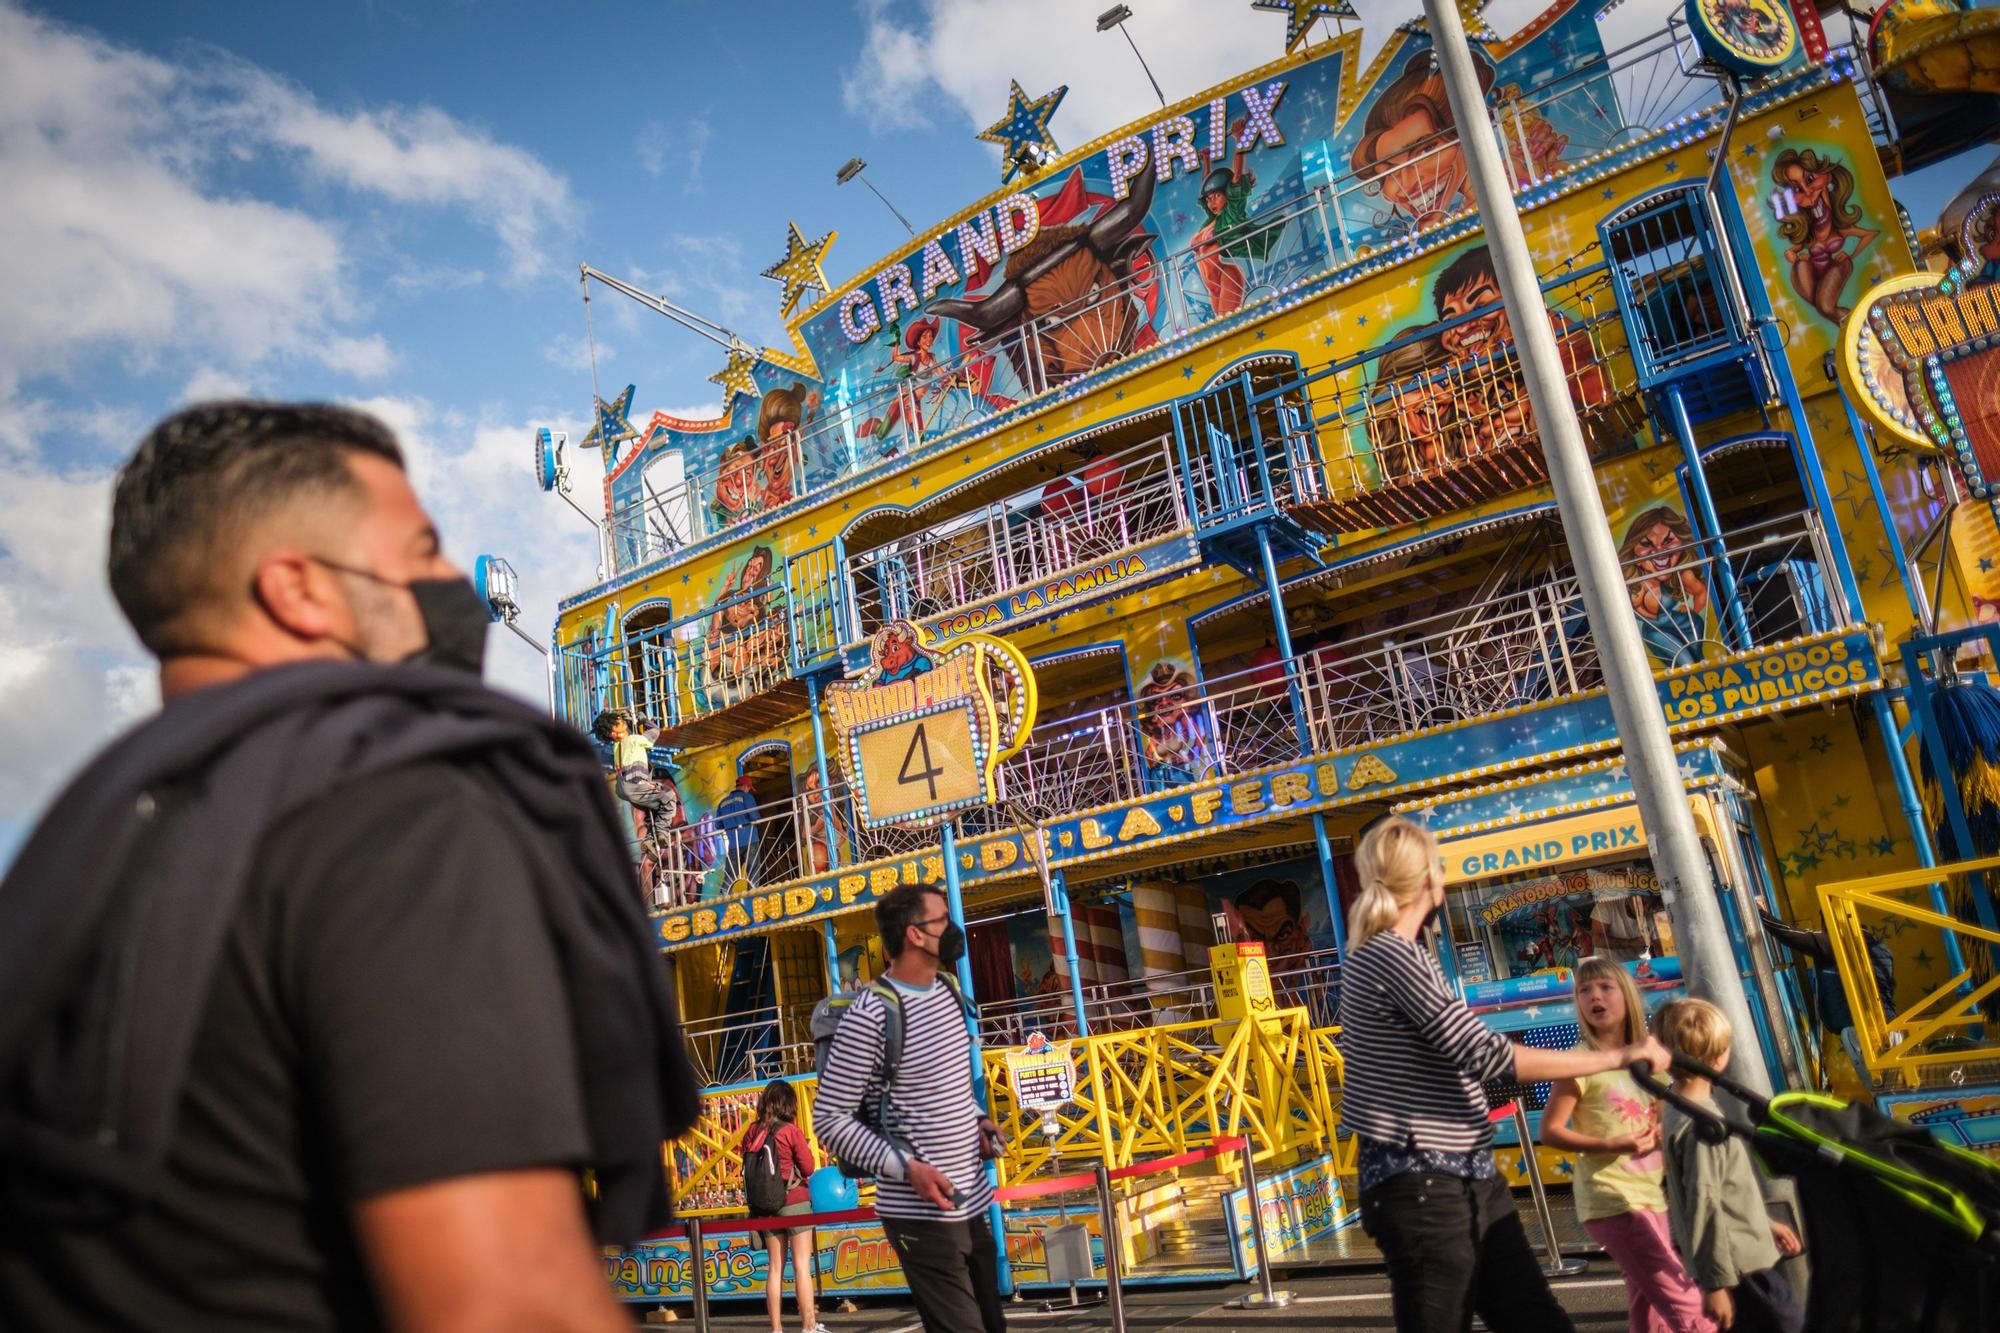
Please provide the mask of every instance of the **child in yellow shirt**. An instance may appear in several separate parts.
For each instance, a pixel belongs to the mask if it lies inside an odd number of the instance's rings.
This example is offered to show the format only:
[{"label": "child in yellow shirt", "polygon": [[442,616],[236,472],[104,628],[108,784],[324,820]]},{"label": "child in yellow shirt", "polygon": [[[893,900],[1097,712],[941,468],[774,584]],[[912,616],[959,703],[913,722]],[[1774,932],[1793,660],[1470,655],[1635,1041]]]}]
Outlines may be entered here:
[{"label": "child in yellow shirt", "polygon": [[[1542,1142],[1580,1155],[1573,1196],[1580,1222],[1617,1264],[1626,1283],[1630,1333],[1712,1333],[1718,1325],[1704,1313],[1702,1295],[1673,1249],[1663,1185],[1663,1164],[1655,1102],[1621,1069],[1557,1082],[1542,1115]],[[1642,1040],[1646,1031],[1643,1002],[1627,968],[1611,958],[1591,957],[1580,961],[1573,982],[1581,1044],[1591,1049],[1618,1049]]]}]

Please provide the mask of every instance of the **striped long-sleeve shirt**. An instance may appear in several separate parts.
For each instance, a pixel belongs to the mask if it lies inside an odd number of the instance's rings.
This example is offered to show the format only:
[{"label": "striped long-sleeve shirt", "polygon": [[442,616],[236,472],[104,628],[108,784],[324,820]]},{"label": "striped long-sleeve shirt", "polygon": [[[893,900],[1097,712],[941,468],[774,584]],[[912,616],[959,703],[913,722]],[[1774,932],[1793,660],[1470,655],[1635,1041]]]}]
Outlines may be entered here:
[{"label": "striped long-sleeve shirt", "polygon": [[1348,955],[1344,962],[1339,1016],[1342,1029],[1340,1046],[1345,1065],[1343,1123],[1357,1134],[1393,1146],[1462,1153],[1488,1147],[1492,1136],[1482,1082],[1511,1074],[1515,1065],[1512,1043],[1480,1022],[1450,989],[1427,947],[1385,930]]},{"label": "striped long-sleeve shirt", "polygon": [[[941,978],[922,990],[891,981],[902,997],[904,1040],[897,1076],[889,1090],[888,1129],[903,1152],[859,1117],[864,1106],[872,1116],[879,1099],[884,1051],[885,1000],[866,990],[850,1005],[835,1035],[813,1107],[814,1127],[822,1143],[841,1160],[877,1178],[876,1210],[882,1216],[921,1220],[957,1220],[984,1212],[993,1193],[981,1158],[978,1120],[986,1113],[973,1097],[971,1041],[959,997]],[[907,1185],[905,1153],[940,1170],[959,1193],[955,1205],[942,1212]]]}]

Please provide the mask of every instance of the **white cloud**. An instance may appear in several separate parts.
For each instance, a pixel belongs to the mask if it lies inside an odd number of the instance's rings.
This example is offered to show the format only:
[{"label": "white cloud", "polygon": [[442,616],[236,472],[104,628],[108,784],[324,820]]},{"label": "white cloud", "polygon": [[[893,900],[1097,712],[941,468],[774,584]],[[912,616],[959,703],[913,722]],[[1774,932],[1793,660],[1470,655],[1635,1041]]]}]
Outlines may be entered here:
[{"label": "white cloud", "polygon": [[70,376],[85,357],[112,353],[143,370],[180,358],[233,375],[273,359],[315,364],[363,379],[384,373],[394,361],[385,342],[351,328],[361,313],[356,263],[339,224],[283,204],[228,191],[217,179],[267,159],[397,206],[464,213],[494,233],[516,277],[546,270],[542,248],[572,208],[566,182],[535,158],[433,108],[366,108],[340,114],[320,107],[308,93],[223,53],[199,51],[175,63],[119,47],[92,33],[31,16],[0,0],[0,178],[8,181],[8,206],[0,212],[0,283],[8,317],[0,322],[0,402],[36,376]]},{"label": "white cloud", "polygon": [[[18,439],[0,443],[0,451],[15,454],[7,487],[0,489],[0,824],[22,819],[43,805],[76,767],[121,725],[151,705],[154,689],[137,645],[112,602],[102,576],[109,515],[110,473],[105,468],[67,474],[16,448]],[[33,405],[6,403],[6,415],[35,436],[59,415]],[[50,449],[38,457],[60,457]]]},{"label": "white cloud", "polygon": [[[1019,80],[1030,97],[1067,83],[1069,91],[1050,128],[1064,147],[1079,145],[1158,106],[1144,72],[1118,33],[1097,34],[1094,17],[1106,6],[1080,4],[1073,0],[1011,0],[1001,17],[983,0],[867,0],[860,69],[843,86],[848,109],[891,127],[916,127],[942,109],[981,129],[996,121],[1005,108],[1010,78]],[[1129,22],[1129,31],[1171,102],[1280,55],[1283,44],[1283,19],[1252,12],[1245,3],[1219,15],[1215,0],[1151,0]]]},{"label": "white cloud", "polygon": [[[583,335],[557,337],[544,346],[542,353],[544,360],[566,371],[588,373],[592,364],[592,348],[590,339]],[[595,343],[595,355],[600,363],[608,362],[617,355],[612,344],[600,340]]]},{"label": "white cloud", "polygon": [[[1070,89],[1051,125],[1053,136],[1067,150],[1145,115],[1158,104],[1144,70],[1121,34],[1096,32],[1095,16],[1109,5],[1066,0],[1011,0],[1001,12],[985,0],[861,0],[864,30],[858,70],[842,87],[847,109],[885,128],[917,128],[943,113],[981,130],[1001,118],[1012,78],[1033,98],[1062,83]],[[1246,0],[1145,0],[1125,27],[1169,102],[1178,101],[1283,55],[1285,23],[1282,13],[1251,10]],[[1416,9],[1409,0],[1353,0],[1362,26],[1361,69]],[[1605,21],[1608,46],[1661,30],[1671,0],[1630,0]],[[1491,0],[1480,17],[1503,36],[1517,31],[1547,7],[1547,0]],[[1314,41],[1330,29],[1314,28]]]},{"label": "white cloud", "polygon": [[[36,446],[63,414],[39,402],[0,402],[0,459],[11,466],[8,485],[0,490],[0,864],[4,864],[20,825],[43,806],[98,745],[158,705],[155,671],[119,614],[103,578],[112,473],[107,467],[67,473],[53,462],[61,452]],[[518,571],[522,629],[541,644],[549,638],[558,598],[589,582],[597,559],[594,534],[565,504],[535,491],[528,464],[533,424],[551,424],[580,439],[587,422],[476,420],[418,399],[377,397],[352,404],[379,415],[396,430],[407,451],[413,482],[441,528],[449,554],[468,571],[479,553],[506,556]],[[509,632],[495,627],[488,644],[488,681],[538,704],[546,702],[545,660]],[[579,500],[590,508],[590,485],[583,484]]]},{"label": "white cloud", "polygon": [[329,340],[319,352],[320,360],[330,368],[346,373],[357,379],[375,379],[385,374],[395,365],[395,357],[385,338],[378,334],[361,337],[336,337]]},{"label": "white cloud", "polygon": [[560,229],[573,207],[566,182],[527,150],[502,143],[434,107],[364,109],[343,115],[321,108],[308,93],[250,65],[230,61],[217,83],[236,97],[219,111],[219,117],[278,148],[297,151],[314,173],[359,191],[375,193],[398,203],[463,208],[494,232],[507,249],[513,276],[526,279],[548,271],[548,260],[542,248],[549,232]]},{"label": "white cloud", "polygon": [[249,397],[252,391],[248,381],[230,372],[205,365],[196,370],[189,378],[180,393],[180,401],[188,403]]},{"label": "white cloud", "polygon": [[702,175],[707,152],[713,137],[713,126],[706,113],[699,113],[689,119],[678,133],[670,131],[666,125],[657,121],[647,122],[635,136],[634,152],[638,165],[649,175],[660,178],[671,170],[677,175],[680,192],[685,195],[699,195],[703,188]]},{"label": "white cloud", "polygon": [[[595,533],[559,498],[538,493],[530,474],[531,443],[535,427],[546,424],[579,440],[589,427],[588,421],[541,418],[532,422],[472,421],[420,398],[386,396],[353,401],[351,405],[376,414],[395,430],[406,451],[413,484],[438,524],[448,554],[469,573],[478,554],[506,557],[517,571],[521,630],[545,645],[554,624],[556,600],[590,583],[597,561]],[[544,659],[509,631],[496,626],[487,639],[487,681],[543,706],[547,697]],[[593,510],[593,481],[579,477],[577,501]]]}]

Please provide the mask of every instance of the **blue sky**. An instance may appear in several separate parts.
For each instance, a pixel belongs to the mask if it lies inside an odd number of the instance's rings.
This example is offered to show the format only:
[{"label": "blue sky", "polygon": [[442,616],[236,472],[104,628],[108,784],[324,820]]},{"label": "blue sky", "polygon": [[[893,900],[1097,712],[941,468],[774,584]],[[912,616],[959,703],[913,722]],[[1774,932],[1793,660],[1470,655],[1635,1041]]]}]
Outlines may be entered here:
[{"label": "blue sky", "polygon": [[[1010,76],[1034,93],[1068,82],[1055,137],[1073,145],[1146,112],[1153,95],[1124,41],[1093,31],[1099,0],[830,0],[759,4],[657,0],[558,5],[520,0],[333,0],[315,5],[237,1],[0,3],[0,308],[0,706],[0,863],[64,775],[156,698],[145,663],[102,588],[108,475],[151,421],[185,401],[230,393],[337,399],[372,406],[405,436],[418,482],[459,558],[497,551],[518,566],[530,630],[544,632],[557,596],[590,580],[590,530],[529,478],[531,429],[586,426],[592,385],[575,267],[580,259],[663,293],[760,343],[778,341],[777,288],[757,273],[781,254],[785,225],[841,233],[827,264],[835,282],[870,265],[904,234],[872,195],[833,176],[849,155],[922,227],[997,184],[995,151],[972,137],[1001,113]],[[608,393],[637,382],[637,413],[713,414],[721,350],[602,289],[593,304],[599,377]],[[1280,53],[1284,22],[1236,0],[1132,0],[1132,32],[1171,99]],[[493,640],[495,679],[532,694],[540,660],[516,639]],[[1923,222],[1973,168],[1958,166],[1903,193]],[[1629,0],[1613,17],[1628,29],[1656,27],[1673,0]],[[1415,0],[1362,0],[1378,34],[1417,12]],[[1495,27],[1510,31],[1539,6],[1510,0],[1487,10]],[[583,460],[579,497],[595,493],[595,463]]]}]

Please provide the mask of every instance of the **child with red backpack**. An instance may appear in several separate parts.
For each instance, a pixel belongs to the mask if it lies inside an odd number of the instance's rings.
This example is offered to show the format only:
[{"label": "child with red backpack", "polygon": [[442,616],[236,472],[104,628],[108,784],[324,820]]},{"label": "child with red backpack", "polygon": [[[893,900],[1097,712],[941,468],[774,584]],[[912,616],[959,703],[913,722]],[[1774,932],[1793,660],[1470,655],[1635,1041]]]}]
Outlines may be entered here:
[{"label": "child with red backpack", "polygon": [[[741,1144],[746,1201],[752,1218],[810,1215],[812,1209],[808,1181],[815,1167],[813,1148],[796,1122],[798,1099],[792,1085],[781,1079],[771,1081],[759,1098],[756,1120],[748,1127]],[[815,1233],[811,1227],[777,1227],[762,1232],[768,1256],[765,1295],[772,1333],[782,1333],[782,1304],[786,1245],[789,1241],[802,1326],[806,1333],[830,1333],[817,1319],[814,1299]]]}]

